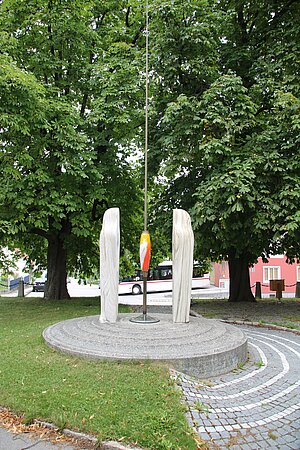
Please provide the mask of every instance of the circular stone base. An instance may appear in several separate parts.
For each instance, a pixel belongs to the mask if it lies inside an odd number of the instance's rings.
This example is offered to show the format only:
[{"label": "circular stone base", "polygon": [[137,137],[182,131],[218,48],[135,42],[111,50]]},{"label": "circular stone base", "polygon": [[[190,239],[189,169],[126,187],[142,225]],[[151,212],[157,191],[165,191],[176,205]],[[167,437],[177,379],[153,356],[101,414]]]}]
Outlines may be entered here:
[{"label": "circular stone base", "polygon": [[172,322],[172,314],[155,314],[155,318],[161,320],[156,323],[134,323],[129,320],[139,314],[119,314],[117,323],[100,323],[99,316],[89,316],[64,321],[53,325],[44,330],[43,337],[49,346],[63,352],[77,356],[95,359],[126,360],[158,360],[166,362],[175,369],[193,376],[202,377],[209,377],[218,375],[228,372],[247,359],[247,340],[243,332],[234,326],[211,319],[207,319],[200,317],[190,317],[190,323],[179,324]]}]

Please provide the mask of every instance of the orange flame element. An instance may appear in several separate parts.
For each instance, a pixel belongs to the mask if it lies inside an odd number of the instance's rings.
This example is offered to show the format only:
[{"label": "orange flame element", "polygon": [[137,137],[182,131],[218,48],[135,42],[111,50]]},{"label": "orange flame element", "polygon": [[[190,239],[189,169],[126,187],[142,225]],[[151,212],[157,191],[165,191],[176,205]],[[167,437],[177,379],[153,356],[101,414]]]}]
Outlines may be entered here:
[{"label": "orange flame element", "polygon": [[145,231],[141,234],[140,245],[140,259],[141,267],[142,271],[147,271],[149,270],[151,251],[151,245],[150,236],[149,232]]}]

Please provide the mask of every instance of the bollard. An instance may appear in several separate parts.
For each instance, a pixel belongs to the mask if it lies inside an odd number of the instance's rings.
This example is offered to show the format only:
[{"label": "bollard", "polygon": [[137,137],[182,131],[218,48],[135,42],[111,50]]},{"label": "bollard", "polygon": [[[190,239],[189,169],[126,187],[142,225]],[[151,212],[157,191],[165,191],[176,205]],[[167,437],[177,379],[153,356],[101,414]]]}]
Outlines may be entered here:
[{"label": "bollard", "polygon": [[18,290],[18,297],[24,297],[24,281],[22,280],[19,281]]},{"label": "bollard", "polygon": [[261,289],[261,282],[256,282],[255,291],[255,298],[260,299],[262,298]]},{"label": "bollard", "polygon": [[296,285],[296,291],[295,298],[300,298],[300,282],[297,282]]}]

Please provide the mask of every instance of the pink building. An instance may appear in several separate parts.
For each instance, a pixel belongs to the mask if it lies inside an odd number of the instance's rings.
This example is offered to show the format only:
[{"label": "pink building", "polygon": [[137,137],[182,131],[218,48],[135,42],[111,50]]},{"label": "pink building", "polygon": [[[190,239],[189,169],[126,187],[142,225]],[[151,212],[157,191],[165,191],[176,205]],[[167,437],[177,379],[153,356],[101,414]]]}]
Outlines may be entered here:
[{"label": "pink building", "polygon": [[[296,286],[296,282],[300,282],[300,263],[288,264],[286,263],[286,259],[284,255],[275,255],[269,258],[268,263],[264,263],[261,258],[258,259],[258,263],[248,270],[250,270],[250,281],[253,293],[255,293],[255,286],[256,282],[261,282],[261,291],[264,296],[275,295],[275,292],[270,291],[269,284],[270,280],[275,279],[284,279],[285,283],[285,289],[284,293],[291,295],[291,294],[295,294]],[[229,273],[228,262],[214,263],[213,275],[212,278],[214,281],[215,286],[229,289]]]},{"label": "pink building", "polygon": [[213,263],[213,272],[211,276],[211,280],[214,285],[221,288],[228,289],[229,289],[229,271],[228,262],[224,261],[220,263]]}]

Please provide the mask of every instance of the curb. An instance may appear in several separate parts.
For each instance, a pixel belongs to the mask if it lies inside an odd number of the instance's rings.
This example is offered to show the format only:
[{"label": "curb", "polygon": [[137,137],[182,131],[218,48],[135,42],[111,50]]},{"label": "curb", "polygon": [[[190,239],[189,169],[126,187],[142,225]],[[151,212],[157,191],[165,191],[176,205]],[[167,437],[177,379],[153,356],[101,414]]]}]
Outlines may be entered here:
[{"label": "curb", "polygon": [[74,431],[66,428],[66,429],[59,430],[58,427],[51,423],[38,420],[39,419],[34,419],[33,421],[34,423],[51,430],[56,431],[66,436],[83,441],[90,444],[99,444],[98,439],[93,436],[88,435],[84,433]]},{"label": "curb", "polygon": [[[81,441],[82,444],[93,445],[95,449],[100,450],[143,450],[142,448],[131,445],[124,445],[119,442],[115,441],[105,441],[101,442],[94,436],[79,432],[74,431],[66,428],[61,430],[53,423],[45,422],[34,418],[33,423],[41,426],[50,430],[54,431],[71,438]],[[12,412],[8,409],[0,406],[0,412]],[[10,433],[10,429],[7,429],[7,432]]]},{"label": "curb", "polygon": [[243,325],[252,326],[259,328],[264,328],[282,331],[290,332],[297,335],[300,335],[300,330],[285,327],[273,324],[266,324],[258,322],[240,321],[233,321],[225,320],[221,319],[222,322],[239,325]]}]

